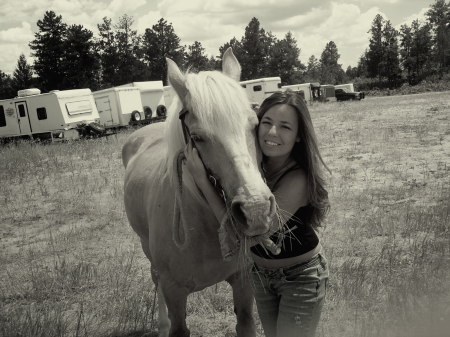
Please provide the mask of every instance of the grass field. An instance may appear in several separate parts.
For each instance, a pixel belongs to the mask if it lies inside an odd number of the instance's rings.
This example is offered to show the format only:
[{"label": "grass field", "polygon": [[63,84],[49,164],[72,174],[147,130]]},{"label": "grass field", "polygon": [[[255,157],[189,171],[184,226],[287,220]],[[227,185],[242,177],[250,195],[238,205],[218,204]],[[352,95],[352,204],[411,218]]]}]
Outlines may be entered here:
[{"label": "grass field", "polygon": [[[312,106],[311,111],[324,158],[332,171],[328,178],[332,208],[321,234],[331,271],[328,295],[318,336],[336,337],[407,336],[448,336],[450,327],[450,91],[415,95],[368,98],[359,102],[330,102]],[[137,237],[128,225],[123,205],[121,147],[130,131],[108,137],[68,143],[42,144],[23,142],[1,146],[0,153],[0,336],[140,336],[145,333],[156,337],[156,312],[149,265],[142,251]],[[187,321],[193,336],[233,336],[235,322],[230,289],[224,282],[189,297]],[[259,337],[263,335],[258,321]]]}]

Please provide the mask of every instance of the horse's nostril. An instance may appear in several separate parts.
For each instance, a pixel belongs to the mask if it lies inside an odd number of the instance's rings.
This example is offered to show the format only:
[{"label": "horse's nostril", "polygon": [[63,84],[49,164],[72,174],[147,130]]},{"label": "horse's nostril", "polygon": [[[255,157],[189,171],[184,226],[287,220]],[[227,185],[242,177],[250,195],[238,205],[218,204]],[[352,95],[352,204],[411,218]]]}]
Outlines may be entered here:
[{"label": "horse's nostril", "polygon": [[276,214],[277,206],[275,198],[272,194],[269,198],[270,207],[269,210],[269,217],[271,218]]},{"label": "horse's nostril", "polygon": [[244,225],[246,225],[246,218],[242,208],[243,204],[240,202],[233,202],[231,206],[231,209],[233,217],[241,224]]}]

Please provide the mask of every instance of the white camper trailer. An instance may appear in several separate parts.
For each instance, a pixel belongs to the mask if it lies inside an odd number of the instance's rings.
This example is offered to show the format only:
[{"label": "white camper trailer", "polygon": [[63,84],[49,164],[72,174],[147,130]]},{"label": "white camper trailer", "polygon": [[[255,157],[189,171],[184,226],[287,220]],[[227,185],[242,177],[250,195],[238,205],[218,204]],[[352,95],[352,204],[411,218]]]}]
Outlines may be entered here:
[{"label": "white camper trailer", "polygon": [[281,90],[291,90],[298,93],[303,96],[305,102],[312,104],[312,102],[317,101],[323,101],[325,98],[325,90],[319,83],[316,82],[312,83],[306,83],[290,85],[283,86]]},{"label": "white camper trailer", "polygon": [[307,102],[311,103],[313,100],[313,94],[312,90],[311,83],[301,83],[303,84],[298,84],[282,86],[282,90],[290,90],[298,93],[299,94],[304,98],[305,102]]},{"label": "white camper trailer", "polygon": [[90,89],[80,89],[57,91],[41,94],[39,89],[30,89],[20,90],[17,97],[10,99],[0,100],[0,138],[27,136],[32,137],[36,136],[41,137],[74,138],[78,138],[79,134],[91,129],[95,132],[102,132],[101,127],[97,124],[99,121],[99,116],[92,93]]},{"label": "white camper trailer", "polygon": [[344,89],[349,92],[355,92],[353,83],[348,83],[346,84],[342,84],[333,86],[336,88],[334,89]]},{"label": "white camper trailer", "polygon": [[142,110],[143,108],[140,91],[137,87],[114,87],[93,92],[94,98],[100,118],[100,123],[103,127],[108,128],[120,127],[129,125],[131,121],[138,121],[145,117]]},{"label": "white camper trailer", "polygon": [[134,82],[119,86],[120,87],[135,87],[139,88],[141,94],[141,98],[143,106],[143,110],[145,115],[145,119],[150,119],[151,116],[165,117],[167,111],[165,102],[164,97],[164,92],[163,85],[162,81],[144,81],[142,82]]},{"label": "white camper trailer", "polygon": [[241,86],[245,89],[248,96],[249,100],[253,103],[261,104],[264,99],[272,94],[277,91],[281,91],[281,81],[280,77],[271,77],[269,78],[263,78],[251,80],[243,81],[240,82]]}]

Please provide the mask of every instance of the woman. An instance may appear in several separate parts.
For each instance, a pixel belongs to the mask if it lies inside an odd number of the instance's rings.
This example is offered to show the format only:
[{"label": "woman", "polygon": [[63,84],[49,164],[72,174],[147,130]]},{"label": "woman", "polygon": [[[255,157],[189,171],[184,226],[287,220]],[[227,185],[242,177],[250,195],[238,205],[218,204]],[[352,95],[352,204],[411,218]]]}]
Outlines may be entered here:
[{"label": "woman", "polygon": [[[328,277],[328,270],[316,230],[320,225],[329,207],[328,196],[321,173],[321,165],[325,166],[319,152],[314,130],[308,109],[301,96],[291,91],[275,92],[262,103],[258,113],[259,123],[257,135],[259,144],[263,154],[262,168],[268,185],[275,197],[279,210],[282,227],[270,237],[279,249],[269,251],[261,245],[252,246],[251,253],[254,263],[252,272],[257,308],[266,337],[314,336],[319,320],[325,297]],[[189,171],[196,172],[196,183],[205,195],[211,207],[215,208],[215,213],[220,221],[225,214],[225,206],[214,196],[215,192],[205,175],[198,175],[199,170],[204,170],[195,148],[188,147],[187,155]]]}]

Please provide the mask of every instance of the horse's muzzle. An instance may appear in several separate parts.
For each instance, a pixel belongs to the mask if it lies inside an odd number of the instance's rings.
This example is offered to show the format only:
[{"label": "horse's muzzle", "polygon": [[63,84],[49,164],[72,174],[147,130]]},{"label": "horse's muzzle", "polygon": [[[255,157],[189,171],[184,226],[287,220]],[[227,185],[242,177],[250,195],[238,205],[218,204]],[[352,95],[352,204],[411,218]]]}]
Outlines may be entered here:
[{"label": "horse's muzzle", "polygon": [[246,194],[246,193],[237,195],[232,201],[231,206],[231,210],[233,217],[238,223],[243,234],[250,237],[265,234],[271,229],[271,225],[276,211],[276,204],[274,196],[268,190],[268,193],[260,194]]}]

